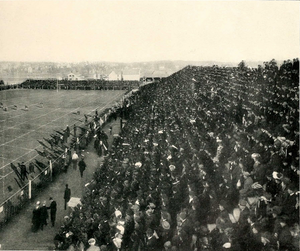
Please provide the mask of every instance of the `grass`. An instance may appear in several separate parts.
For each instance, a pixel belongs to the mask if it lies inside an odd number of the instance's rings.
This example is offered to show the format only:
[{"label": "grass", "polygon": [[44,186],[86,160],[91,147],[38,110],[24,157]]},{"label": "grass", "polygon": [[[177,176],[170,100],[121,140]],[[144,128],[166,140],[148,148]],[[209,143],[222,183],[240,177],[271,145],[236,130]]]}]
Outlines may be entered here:
[{"label": "grass", "polygon": [[[45,138],[50,138],[50,134],[54,134],[55,130],[62,131],[68,124],[72,132],[73,124],[80,125],[84,120],[84,114],[94,114],[94,110],[97,109],[99,113],[106,108],[114,105],[116,101],[120,99],[124,91],[82,91],[76,90],[72,91],[40,90],[9,90],[0,92],[0,101],[7,109],[7,111],[0,109],[0,175],[7,177],[0,179],[0,203],[20,189],[15,179],[17,177],[10,167],[10,163],[16,165],[24,161],[27,167],[32,160],[41,158],[35,149],[42,150],[42,145],[37,141]],[[8,185],[13,189],[9,192]],[[28,110],[24,109],[27,105]],[[80,114],[76,114],[79,110]]]}]

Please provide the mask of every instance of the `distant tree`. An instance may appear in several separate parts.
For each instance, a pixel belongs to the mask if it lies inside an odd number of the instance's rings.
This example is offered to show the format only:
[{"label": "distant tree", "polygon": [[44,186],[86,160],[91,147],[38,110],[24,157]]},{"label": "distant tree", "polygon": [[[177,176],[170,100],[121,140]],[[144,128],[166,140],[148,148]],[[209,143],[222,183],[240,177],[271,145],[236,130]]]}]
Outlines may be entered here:
[{"label": "distant tree", "polygon": [[4,85],[4,81],[2,80],[0,80],[0,85]]}]

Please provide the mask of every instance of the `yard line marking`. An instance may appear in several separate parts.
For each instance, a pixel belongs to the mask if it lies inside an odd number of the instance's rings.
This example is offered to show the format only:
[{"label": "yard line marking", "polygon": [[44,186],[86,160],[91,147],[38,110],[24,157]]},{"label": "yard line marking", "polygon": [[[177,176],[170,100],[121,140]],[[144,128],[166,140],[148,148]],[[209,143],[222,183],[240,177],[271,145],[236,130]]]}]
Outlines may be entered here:
[{"label": "yard line marking", "polygon": [[[112,100],[104,106],[98,111],[100,111],[104,109],[112,103],[114,102],[118,102],[114,99],[118,96],[118,98],[123,95],[124,95],[124,93],[120,93],[113,96],[113,100]],[[1,167],[0,166],[0,170],[1,170],[7,166],[21,158],[26,155],[27,155],[33,151],[35,151],[35,149],[34,149],[11,161],[7,164]],[[47,123],[46,124],[39,127],[37,128],[42,128],[42,127],[47,125],[47,124],[51,123],[56,120],[66,116],[70,113],[67,113],[67,114]],[[36,154],[35,156],[24,162],[25,163],[27,163],[33,159],[35,159],[40,154]],[[15,171],[11,171],[11,172],[2,177],[3,178],[4,178],[13,173]],[[95,109],[88,113],[86,114],[89,114],[98,109],[98,108]],[[77,107],[77,108],[71,111],[72,112],[76,110],[81,107]],[[34,130],[27,133],[26,134],[37,131],[35,130]],[[17,139],[16,137],[14,140],[10,141],[10,143]],[[22,135],[17,138],[19,138],[25,135]],[[37,148],[41,147],[41,145],[40,144]],[[6,144],[7,143],[0,145],[1,146]],[[83,124],[85,123],[80,123]],[[89,103],[91,103],[90,101]],[[58,109],[60,109],[59,107]]]},{"label": "yard line marking", "polygon": [[[23,162],[25,163],[23,164],[25,164],[36,158],[36,157],[40,155],[38,154],[28,160]],[[8,176],[13,173],[15,172],[13,171],[10,172],[0,178],[4,178]],[[4,166],[3,167],[10,165],[12,163],[19,159],[20,158],[18,158],[14,160]],[[2,166],[1,168],[0,169],[2,169]]]},{"label": "yard line marking", "polygon": [[[20,114],[20,115],[9,117],[5,119],[7,120],[4,120],[4,121],[12,119],[18,117],[23,116],[29,113],[31,113],[31,111],[28,111],[28,112]],[[35,110],[32,110],[32,112],[35,112]],[[59,109],[61,109],[60,107]]]},{"label": "yard line marking", "polygon": [[[0,170],[14,162],[18,160],[26,155],[30,154],[32,151],[35,151],[33,150],[30,151],[26,153],[11,161],[9,161],[11,162],[1,167],[0,166]],[[30,160],[40,155],[38,154],[37,154],[32,158]],[[27,160],[25,163],[28,162]]]},{"label": "yard line marking", "polygon": [[20,138],[33,132],[35,131],[30,131],[24,134],[21,134],[21,135],[17,137],[12,140],[6,142],[2,144],[0,144],[0,146],[2,146],[7,145],[7,144],[12,142]]},{"label": "yard line marking", "polygon": [[[9,146],[13,148],[18,148],[31,151],[34,151],[36,148],[26,148],[18,146]],[[39,146],[38,144],[37,148],[38,146]]]},{"label": "yard line marking", "polygon": [[[45,114],[45,112],[43,115],[36,117],[32,120],[29,121],[33,121],[37,119],[48,115],[49,114],[61,109],[62,108],[58,108],[56,109],[55,109],[50,112]],[[17,125],[10,127],[0,131],[1,132],[3,132],[9,129],[14,128],[20,125],[28,123],[28,121],[25,121],[25,122],[17,124]]]},{"label": "yard line marking", "polygon": [[[10,114],[10,113],[18,110],[9,110],[11,111],[7,111],[2,114]],[[28,107],[35,106],[41,103],[41,102],[37,103],[28,105]],[[56,99],[57,97],[58,96],[54,96],[54,97],[49,99],[47,96],[47,101]],[[9,118],[12,118],[19,117],[24,115],[24,113],[22,113],[22,114],[11,117]],[[17,97],[15,98],[11,98],[8,100],[14,99],[18,99],[21,97]],[[16,105],[21,106],[22,104],[25,105],[24,103],[23,103],[19,103]],[[44,101],[44,97],[38,100],[43,101]],[[12,104],[10,105],[8,106],[10,106],[14,105]],[[40,109],[36,109],[34,110],[38,110]],[[61,94],[60,96],[62,96]],[[6,99],[5,101],[7,101]]]},{"label": "yard line marking", "polygon": [[[77,97],[72,98],[72,100],[76,100],[81,99],[86,96],[90,95],[91,97],[91,95],[92,94],[88,93],[82,96],[81,95]],[[7,118],[7,120],[18,117],[23,116],[27,113],[23,113],[12,117]],[[57,98],[56,94],[54,97],[50,99],[48,98],[47,97],[47,101],[57,99]],[[41,103],[36,103],[28,106],[31,106],[36,105]],[[11,112],[12,111],[3,113],[4,114],[10,114]],[[61,92],[59,96],[64,96],[63,92],[62,94]],[[40,109],[36,109],[33,111],[38,110]],[[17,97],[16,99],[19,98],[21,97]],[[45,100],[43,99],[45,98],[41,99],[41,100]],[[15,111],[17,110],[12,110]],[[93,94],[92,96],[94,96]],[[60,109],[62,109],[61,107]],[[5,121],[4,119],[3,121]]]}]

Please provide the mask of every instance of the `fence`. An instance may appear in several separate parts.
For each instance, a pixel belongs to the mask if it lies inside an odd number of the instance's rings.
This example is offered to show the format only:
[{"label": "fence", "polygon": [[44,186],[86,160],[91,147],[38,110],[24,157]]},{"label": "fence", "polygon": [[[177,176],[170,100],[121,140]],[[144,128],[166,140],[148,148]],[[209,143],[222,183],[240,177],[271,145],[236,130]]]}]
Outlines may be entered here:
[{"label": "fence", "polygon": [[[38,161],[42,163],[41,165],[46,168],[39,169],[39,174],[29,179],[28,183],[27,183],[20,187],[17,192],[14,193],[3,201],[0,205],[0,228],[6,223],[24,207],[28,203],[38,195],[49,183],[53,182],[58,175],[64,170],[63,157],[63,153],[57,158],[51,161],[50,165],[48,160],[44,158]],[[112,112],[110,108],[106,108],[100,115],[103,121],[102,128],[111,118]],[[80,141],[84,136],[83,132],[79,137]],[[2,180],[4,177],[2,175]],[[5,189],[5,187],[2,188]]]}]

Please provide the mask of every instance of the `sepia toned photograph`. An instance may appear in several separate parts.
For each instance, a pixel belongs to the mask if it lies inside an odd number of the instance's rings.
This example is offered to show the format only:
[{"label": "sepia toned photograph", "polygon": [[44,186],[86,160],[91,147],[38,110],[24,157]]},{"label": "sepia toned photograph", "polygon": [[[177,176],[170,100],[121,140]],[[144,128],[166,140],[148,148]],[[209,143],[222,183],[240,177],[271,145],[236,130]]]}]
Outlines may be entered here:
[{"label": "sepia toned photograph", "polygon": [[294,1],[109,0],[40,0],[0,0],[0,250],[134,251],[300,251],[299,195],[299,82],[300,2]]}]

